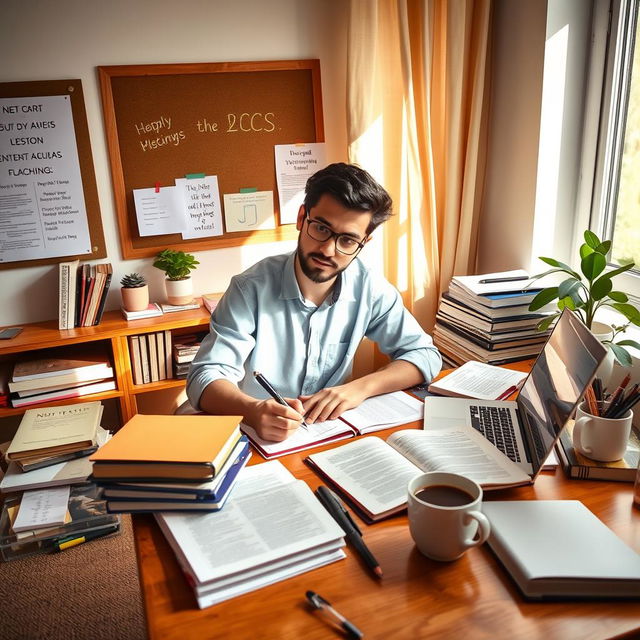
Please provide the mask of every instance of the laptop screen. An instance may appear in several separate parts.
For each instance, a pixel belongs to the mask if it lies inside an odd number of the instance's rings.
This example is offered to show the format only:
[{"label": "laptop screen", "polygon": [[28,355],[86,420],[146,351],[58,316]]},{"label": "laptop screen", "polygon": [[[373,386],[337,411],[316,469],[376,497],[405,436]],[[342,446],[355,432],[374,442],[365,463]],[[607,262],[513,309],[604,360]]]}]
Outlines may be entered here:
[{"label": "laptop screen", "polygon": [[531,437],[528,444],[531,451],[534,474],[538,472],[557,438],[567,422],[606,354],[606,349],[592,334],[574,313],[565,309],[558,320],[549,338],[537,359],[519,394],[517,402],[523,422],[529,426],[528,432]]}]

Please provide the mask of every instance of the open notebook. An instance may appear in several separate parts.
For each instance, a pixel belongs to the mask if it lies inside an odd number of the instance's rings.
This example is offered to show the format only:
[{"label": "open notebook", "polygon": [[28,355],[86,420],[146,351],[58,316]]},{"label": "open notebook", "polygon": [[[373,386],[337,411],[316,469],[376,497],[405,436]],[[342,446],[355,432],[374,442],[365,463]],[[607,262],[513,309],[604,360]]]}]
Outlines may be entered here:
[{"label": "open notebook", "polygon": [[422,401],[402,391],[398,391],[369,398],[356,408],[346,411],[339,419],[309,424],[307,430],[301,428],[283,442],[268,442],[259,437],[252,427],[242,424],[241,429],[250,439],[255,447],[262,456],[268,459],[307,449],[330,442],[345,439],[404,424],[422,419],[424,405]]}]

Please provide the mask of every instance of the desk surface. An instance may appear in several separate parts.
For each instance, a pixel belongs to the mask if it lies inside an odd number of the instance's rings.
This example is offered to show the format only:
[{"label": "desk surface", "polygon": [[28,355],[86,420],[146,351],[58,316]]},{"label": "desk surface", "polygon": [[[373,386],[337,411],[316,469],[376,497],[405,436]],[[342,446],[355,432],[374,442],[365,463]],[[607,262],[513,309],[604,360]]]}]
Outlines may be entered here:
[{"label": "desk surface", "polygon": [[[486,545],[468,551],[462,559],[452,563],[439,563],[426,558],[417,551],[409,533],[406,514],[362,528],[366,542],[382,566],[384,577],[379,581],[372,576],[349,546],[346,559],[200,611],[168,544],[151,515],[134,516],[134,528],[150,639],[241,638],[315,639],[341,637],[305,604],[304,593],[309,589],[316,590],[365,633],[365,638],[561,638],[565,640],[640,635],[640,608],[637,602],[576,602],[526,603]],[[567,479],[560,468],[553,474],[542,472],[533,486],[485,493],[485,499],[579,499],[609,526],[628,544],[640,553],[640,511],[632,506],[632,484]],[[292,473],[315,489],[322,481],[302,462],[308,451],[279,458]],[[384,439],[397,428],[377,433]],[[402,426],[421,428],[420,423]]]}]

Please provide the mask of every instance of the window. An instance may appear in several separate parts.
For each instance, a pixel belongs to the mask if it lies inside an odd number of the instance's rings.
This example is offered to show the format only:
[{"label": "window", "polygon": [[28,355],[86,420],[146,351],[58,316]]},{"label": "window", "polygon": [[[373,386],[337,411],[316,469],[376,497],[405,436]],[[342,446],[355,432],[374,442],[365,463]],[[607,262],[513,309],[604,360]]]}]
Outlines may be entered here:
[{"label": "window", "polygon": [[[613,240],[611,256],[612,262],[623,263],[633,260],[637,266],[633,270],[616,278],[617,287],[640,298],[640,47],[634,46],[639,39],[638,13],[640,0],[614,0],[608,12],[594,12],[594,45],[590,70],[590,82],[595,83],[600,68],[598,104],[598,134],[594,141],[595,160],[591,196],[590,226],[599,236]],[[597,33],[607,29],[602,20],[608,21],[608,32],[599,56]]]}]

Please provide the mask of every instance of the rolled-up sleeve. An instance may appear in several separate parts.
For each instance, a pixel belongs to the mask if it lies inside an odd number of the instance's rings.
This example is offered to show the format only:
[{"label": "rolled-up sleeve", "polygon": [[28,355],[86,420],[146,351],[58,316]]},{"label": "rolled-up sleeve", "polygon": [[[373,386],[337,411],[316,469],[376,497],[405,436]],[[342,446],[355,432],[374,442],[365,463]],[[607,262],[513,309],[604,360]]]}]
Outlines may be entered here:
[{"label": "rolled-up sleeve", "polygon": [[196,409],[200,409],[200,398],[205,388],[212,382],[218,379],[225,379],[237,384],[245,375],[244,364],[255,345],[255,305],[248,300],[239,278],[233,278],[225,294],[212,314],[209,333],[203,341],[199,350],[191,365],[187,379],[186,392],[191,405]]},{"label": "rolled-up sleeve", "polygon": [[422,372],[425,382],[429,382],[440,372],[442,365],[442,359],[430,336],[425,332],[411,313],[405,308],[401,297],[398,291],[386,281],[381,281],[372,292],[373,313],[366,334],[368,338],[376,342],[381,351],[387,355],[393,360],[405,360],[415,365]]}]

